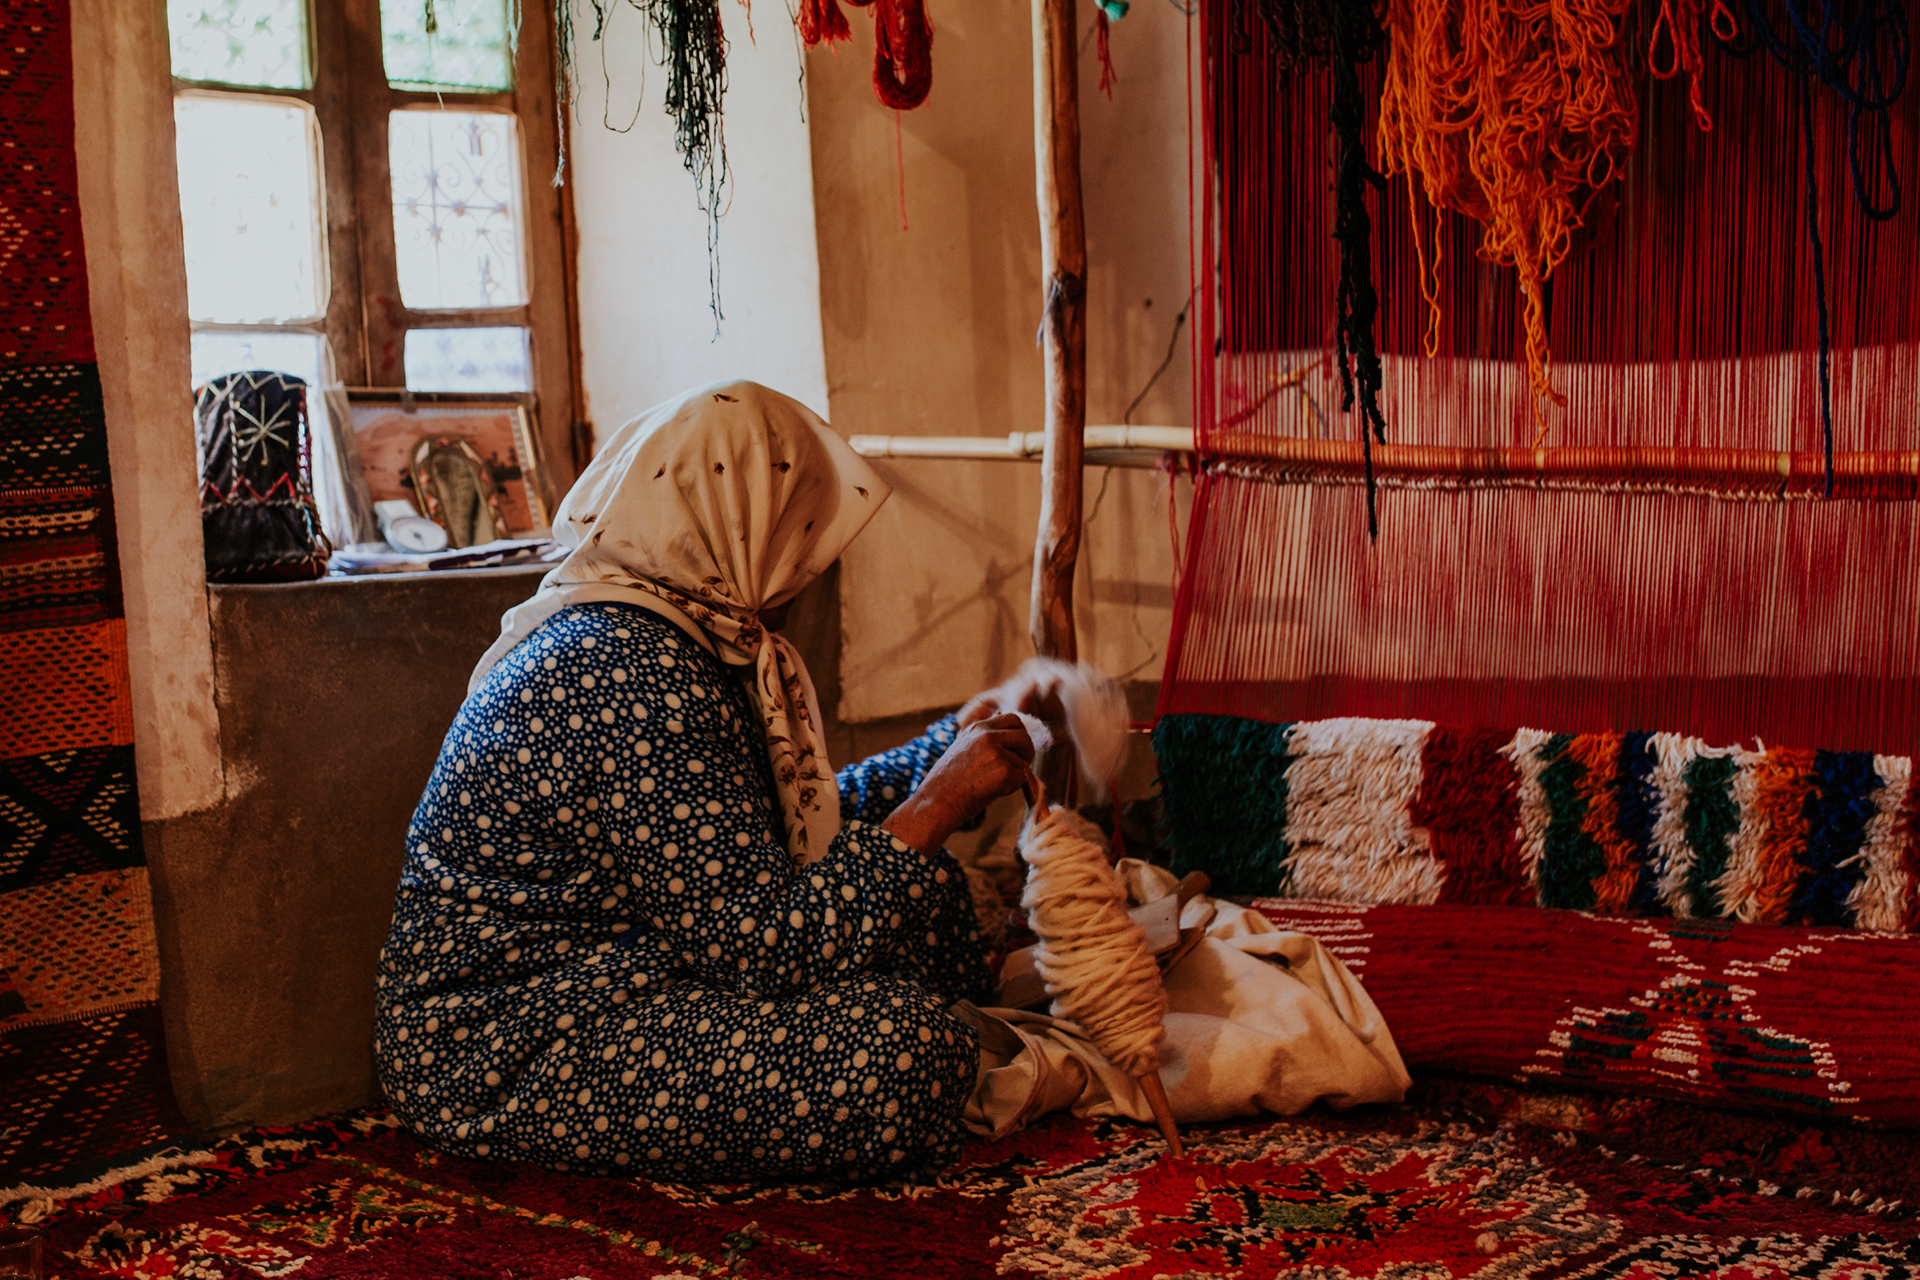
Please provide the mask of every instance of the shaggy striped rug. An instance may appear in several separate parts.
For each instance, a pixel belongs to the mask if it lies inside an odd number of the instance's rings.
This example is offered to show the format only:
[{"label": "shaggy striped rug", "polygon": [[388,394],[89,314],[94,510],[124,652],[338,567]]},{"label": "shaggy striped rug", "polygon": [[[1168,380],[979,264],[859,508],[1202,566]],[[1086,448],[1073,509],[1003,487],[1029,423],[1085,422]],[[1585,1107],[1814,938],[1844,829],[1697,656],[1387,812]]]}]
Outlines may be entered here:
[{"label": "shaggy striped rug", "polygon": [[1192,1129],[1189,1159],[1163,1163],[1158,1137],[1141,1127],[1053,1119],[1002,1144],[972,1144],[960,1166],[920,1181],[858,1188],[819,1186],[690,1189],[458,1161],[425,1150],[383,1113],[243,1135],[48,1199],[15,1193],[7,1212],[40,1223],[51,1277],[321,1277],[553,1280],[712,1276],[881,1278],[1283,1276],[1407,1278],[1734,1275],[1742,1277],[1902,1277],[1920,1273],[1920,1166],[1911,1136],[1700,1108],[1691,1104],[1430,1078],[1403,1107]]}]

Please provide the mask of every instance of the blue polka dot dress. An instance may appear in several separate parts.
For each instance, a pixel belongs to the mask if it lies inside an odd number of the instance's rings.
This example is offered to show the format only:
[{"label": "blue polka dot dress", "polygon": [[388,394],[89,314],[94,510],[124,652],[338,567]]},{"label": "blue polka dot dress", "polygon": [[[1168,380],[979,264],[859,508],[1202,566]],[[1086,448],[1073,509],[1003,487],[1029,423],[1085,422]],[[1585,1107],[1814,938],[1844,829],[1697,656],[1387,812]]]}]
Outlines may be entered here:
[{"label": "blue polka dot dress", "polygon": [[717,659],[666,619],[630,604],[592,604],[562,610],[496,665],[456,718],[415,816],[379,978],[376,1057],[390,1103],[430,1145],[467,1157],[533,1161],[561,1170],[638,1173],[673,1182],[875,1176],[950,1159],[978,1063],[974,1032],[946,1011],[956,999],[980,997],[989,981],[963,874],[945,853],[931,863],[878,827],[954,741],[951,717],[914,742],[839,773],[844,827],[825,857],[795,872],[776,826],[772,777],[744,689]]}]

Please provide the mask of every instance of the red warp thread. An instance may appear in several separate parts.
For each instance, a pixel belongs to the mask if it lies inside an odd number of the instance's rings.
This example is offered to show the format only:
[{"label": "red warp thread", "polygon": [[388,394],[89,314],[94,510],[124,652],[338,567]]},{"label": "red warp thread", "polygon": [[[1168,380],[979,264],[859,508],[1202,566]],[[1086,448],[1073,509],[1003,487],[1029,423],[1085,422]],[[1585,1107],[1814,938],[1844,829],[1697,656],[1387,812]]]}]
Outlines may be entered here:
[{"label": "red warp thread", "polygon": [[[1580,210],[1582,230],[1545,295],[1564,410],[1555,410],[1556,451],[1526,450],[1536,433],[1515,271],[1477,256],[1478,224],[1433,210],[1403,174],[1373,198],[1385,415],[1408,426],[1393,447],[1436,462],[1380,491],[1393,516],[1368,543],[1358,445],[1333,440],[1318,409],[1339,393],[1330,365],[1338,255],[1326,182],[1335,162],[1327,76],[1287,70],[1254,5],[1203,0],[1192,33],[1193,416],[1203,474],[1180,524],[1180,568],[1159,711],[1242,715],[1274,722],[1368,715],[1489,729],[1531,724],[1577,734],[1659,728],[1718,742],[1777,740],[1897,755],[1920,755],[1920,655],[1907,624],[1920,607],[1912,561],[1920,530],[1920,457],[1905,469],[1875,462],[1829,500],[1811,468],[1821,430],[1819,296],[1828,298],[1833,431],[1861,459],[1915,449],[1909,416],[1887,410],[1920,395],[1919,203],[1906,200],[1886,223],[1869,218],[1852,193],[1847,106],[1819,95],[1806,130],[1798,83],[1763,58],[1708,57],[1698,90],[1714,131],[1697,129],[1686,70],[1633,85],[1647,112],[1628,165]],[[1748,5],[1668,0],[1677,39],[1724,38]],[[1920,168],[1920,95],[1904,94],[1889,110],[1894,167]],[[1811,154],[1826,262],[1823,291],[1806,253],[1806,161]],[[1691,466],[1707,457],[1743,466],[1764,455],[1774,462],[1732,487]],[[1264,462],[1350,448],[1343,471]],[[1648,485],[1633,467],[1658,455],[1686,465]],[[1661,4],[1653,0],[1629,28],[1637,60]],[[1521,464],[1483,482],[1471,475],[1499,450]],[[1427,356],[1429,296],[1441,304],[1433,356]],[[1369,98],[1383,70],[1370,63],[1359,71]],[[1664,31],[1656,65],[1670,67]]]}]

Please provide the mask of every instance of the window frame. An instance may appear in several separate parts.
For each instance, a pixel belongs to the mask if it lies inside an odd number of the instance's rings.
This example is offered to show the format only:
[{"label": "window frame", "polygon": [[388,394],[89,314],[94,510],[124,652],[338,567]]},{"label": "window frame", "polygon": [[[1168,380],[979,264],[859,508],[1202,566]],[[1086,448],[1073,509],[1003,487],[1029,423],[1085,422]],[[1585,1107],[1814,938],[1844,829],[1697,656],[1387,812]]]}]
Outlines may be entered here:
[{"label": "window frame", "polygon": [[[313,109],[319,133],[324,307],[320,320],[238,324],[192,321],[199,331],[324,333],[339,382],[348,387],[405,389],[404,342],[409,329],[517,327],[528,331],[531,392],[551,510],[584,463],[590,443],[580,371],[571,188],[553,185],[562,146],[556,115],[554,36],[549,6],[524,4],[511,91],[420,90],[391,87],[385,75],[379,0],[304,0],[311,90],[172,78],[173,95],[224,95],[301,100]],[[512,115],[517,134],[526,301],[517,305],[439,310],[406,307],[400,293],[389,148],[389,114],[399,109],[440,106]]]}]

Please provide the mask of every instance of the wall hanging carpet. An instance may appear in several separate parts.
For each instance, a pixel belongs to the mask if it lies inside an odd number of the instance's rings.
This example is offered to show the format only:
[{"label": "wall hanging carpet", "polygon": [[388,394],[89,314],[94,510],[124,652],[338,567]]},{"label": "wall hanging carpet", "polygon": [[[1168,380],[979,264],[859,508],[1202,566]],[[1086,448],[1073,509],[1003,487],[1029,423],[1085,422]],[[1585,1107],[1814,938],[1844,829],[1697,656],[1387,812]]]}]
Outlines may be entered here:
[{"label": "wall hanging carpet", "polygon": [[1903,1277],[1920,1270],[1920,1169],[1910,1135],[1850,1130],[1664,1102],[1436,1079],[1420,1083],[1408,1106],[1188,1129],[1190,1159],[1163,1164],[1164,1142],[1148,1127],[1054,1118],[1001,1144],[970,1143],[961,1163],[932,1182],[849,1190],[827,1187],[687,1189],[437,1157],[379,1113],[240,1136],[116,1184],[32,1207],[46,1236],[50,1277],[463,1277],[528,1280],[719,1276],[885,1280],[999,1276],[1131,1280],[1202,1275],[1368,1277],[1744,1276]]},{"label": "wall hanging carpet", "polygon": [[158,969],[136,794],[127,662],[103,413],[90,326],[74,150],[71,58],[66,0],[9,0],[0,6],[0,1185],[52,1179],[75,1166],[132,1152],[181,1131],[166,1078],[157,1004]]}]

